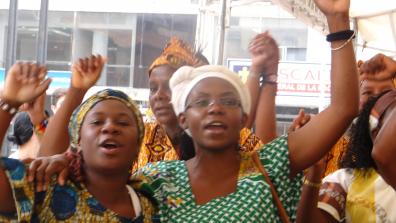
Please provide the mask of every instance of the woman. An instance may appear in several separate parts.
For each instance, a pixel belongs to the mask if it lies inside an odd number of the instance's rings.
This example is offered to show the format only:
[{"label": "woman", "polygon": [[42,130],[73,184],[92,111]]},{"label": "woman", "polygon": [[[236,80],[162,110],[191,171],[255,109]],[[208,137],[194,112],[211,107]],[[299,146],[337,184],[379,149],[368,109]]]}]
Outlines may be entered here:
[{"label": "woman", "polygon": [[[137,161],[132,171],[149,163],[164,160],[187,160],[194,156],[195,152],[191,138],[185,134],[183,130],[179,125],[177,118],[170,103],[171,92],[169,86],[169,80],[178,67],[185,65],[197,67],[207,63],[203,56],[179,39],[172,38],[165,48],[163,52],[153,63],[149,69],[150,106],[153,111],[156,121],[151,123],[145,123],[145,135]],[[275,105],[276,85],[268,80],[264,79],[263,88],[260,93],[258,84],[260,76],[267,77],[261,72],[266,72],[267,76],[276,74],[279,57],[276,42],[266,33],[257,36],[252,42],[250,49],[253,58],[252,73],[249,77],[248,81],[249,89],[256,90],[253,94],[254,101],[257,101],[259,96],[261,101],[258,107],[266,107],[257,110],[258,119],[267,124],[264,129],[259,127],[260,136],[265,142],[275,137]],[[54,119],[49,125],[41,147],[39,152],[40,156],[47,156],[61,153],[65,151],[69,145],[66,127],[67,127],[69,118],[72,112],[81,102],[87,90],[96,80],[90,80],[88,75],[84,75],[86,81],[81,80],[81,75],[73,75],[71,86],[68,90],[64,103],[59,111],[55,114]],[[241,132],[240,144],[243,151],[251,151],[262,146],[260,139],[253,134],[245,127]],[[84,63],[94,66],[97,63],[102,63],[102,57],[94,57]],[[245,125],[250,128],[254,120],[252,119]],[[263,42],[268,43],[263,47]],[[256,113],[256,108],[251,111]],[[74,73],[78,73],[74,68]],[[100,74],[94,74],[95,77]],[[256,104],[251,107],[255,108]],[[255,116],[253,113],[250,117]]]},{"label": "woman", "polygon": [[389,186],[379,174],[372,155],[374,141],[382,140],[377,135],[378,131],[386,132],[390,130],[383,128],[395,104],[396,91],[388,91],[378,96],[370,99],[363,107],[355,124],[352,124],[350,140],[349,144],[341,164],[342,168],[324,178],[319,192],[319,196],[310,196],[313,202],[318,202],[318,208],[314,207],[306,212],[304,217],[301,222],[396,222],[396,216],[393,211],[396,207],[396,195],[391,186]]},{"label": "woman", "polygon": [[[382,54],[378,54],[370,59],[364,62],[360,60],[358,63],[358,70],[359,74],[360,86],[359,109],[361,109],[370,97],[377,96],[386,91],[395,89],[395,85],[394,78],[396,74],[396,61],[389,57]],[[334,172],[339,168],[339,164],[341,160],[347,149],[349,137],[347,132],[333,147],[329,153],[326,158],[326,164],[324,176],[326,176]]]},{"label": "woman", "polygon": [[[246,153],[240,153],[240,131],[247,122],[251,104],[246,87],[235,74],[222,67],[212,66],[205,66],[197,68],[182,67],[171,78],[172,103],[179,120],[180,126],[192,136],[196,153],[195,157],[187,161],[169,161],[150,164],[139,170],[133,177],[132,185],[142,193],[153,198],[158,205],[161,221],[198,222],[278,222],[282,219],[278,213],[286,213],[291,221],[296,221],[296,206],[299,199],[301,180],[301,171],[314,163],[324,155],[344,132],[358,111],[358,84],[353,47],[350,40],[340,39],[332,41],[331,90],[332,97],[331,104],[322,112],[313,118],[309,123],[286,136],[281,137],[266,145],[258,151],[258,159]],[[316,0],[317,7],[326,15],[330,31],[333,33],[349,29],[349,0],[338,1]],[[259,169],[264,166],[274,187],[263,176]],[[270,189],[275,188],[278,196]],[[281,201],[284,207],[276,201]]]},{"label": "woman", "polygon": [[[282,136],[268,144],[258,151],[260,164],[256,164],[251,156],[239,152],[239,132],[246,122],[250,107],[247,89],[233,73],[222,67],[212,66],[205,66],[197,68],[185,67],[179,69],[171,78],[172,102],[180,124],[193,138],[196,151],[195,157],[187,161],[160,162],[146,166],[138,171],[135,176],[135,188],[151,196],[158,201],[162,221],[171,221],[176,219],[181,222],[278,222],[282,219],[278,213],[282,208],[274,203],[276,198],[271,196],[270,187],[260,172],[258,166],[264,165],[290,220],[296,221],[296,206],[299,200],[301,171],[320,159],[331,147],[346,129],[358,110],[358,93],[357,74],[352,44],[347,40],[332,41],[332,100],[328,108],[313,118],[308,124],[286,136]],[[342,1],[314,1],[327,17],[330,33],[349,29],[349,0]]]},{"label": "woman", "polygon": [[[110,90],[104,90],[92,96],[75,111],[71,125],[72,140],[80,150],[84,159],[82,166],[85,177],[85,182],[78,184],[68,181],[62,187],[53,179],[44,192],[34,193],[34,183],[28,182],[27,172],[23,164],[15,160],[5,158],[1,158],[0,183],[0,213],[9,213],[0,217],[1,222],[16,219],[20,222],[51,222],[55,221],[74,222],[80,221],[111,222],[151,222],[153,210],[150,202],[135,192],[127,183],[129,176],[129,170],[138,153],[138,149],[144,134],[144,128],[142,118],[137,107],[131,99],[122,92]],[[29,64],[22,65],[17,64],[9,71],[1,100],[2,108],[0,115],[2,125],[0,131],[2,138],[12,116],[3,104],[15,108],[24,102],[30,101],[45,91],[49,84],[48,80],[40,84],[45,75],[44,68]],[[84,67],[79,69],[86,71]]]}]

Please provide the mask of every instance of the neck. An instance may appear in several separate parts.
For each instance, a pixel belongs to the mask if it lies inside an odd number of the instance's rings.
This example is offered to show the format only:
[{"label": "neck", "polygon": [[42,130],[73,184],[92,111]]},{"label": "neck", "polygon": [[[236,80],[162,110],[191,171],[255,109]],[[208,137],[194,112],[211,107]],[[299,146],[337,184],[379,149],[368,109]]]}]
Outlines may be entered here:
[{"label": "neck", "polygon": [[211,174],[215,173],[216,176],[226,175],[231,174],[235,174],[235,171],[239,171],[240,161],[240,154],[237,146],[232,146],[232,148],[225,149],[220,151],[214,151],[206,149],[201,149],[195,145],[197,149],[195,157],[188,161],[187,160],[187,165],[193,170],[200,174]]},{"label": "neck", "polygon": [[180,137],[183,130],[179,125],[177,122],[175,123],[174,123],[163,125],[163,127],[165,130],[167,135],[170,139],[173,145],[178,145],[180,142]]},{"label": "neck", "polygon": [[125,195],[128,193],[126,187],[128,175],[124,174],[117,173],[110,173],[104,174],[103,172],[90,169],[85,166],[84,167],[85,178],[86,176],[85,182],[87,189],[100,203],[105,204],[112,204],[125,199]]},{"label": "neck", "polygon": [[18,148],[19,152],[19,159],[23,159],[32,158],[32,159],[36,158],[39,150],[39,142],[35,136],[36,135],[32,135],[31,139],[29,141],[22,145]]}]

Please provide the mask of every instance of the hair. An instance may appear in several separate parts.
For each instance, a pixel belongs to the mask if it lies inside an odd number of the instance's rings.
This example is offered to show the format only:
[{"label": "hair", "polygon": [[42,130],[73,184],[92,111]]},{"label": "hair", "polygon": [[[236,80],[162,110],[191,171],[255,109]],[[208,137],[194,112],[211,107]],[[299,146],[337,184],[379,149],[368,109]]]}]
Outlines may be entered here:
[{"label": "hair", "polygon": [[33,125],[28,114],[25,112],[19,112],[14,119],[13,129],[12,127],[13,132],[9,135],[7,137],[8,140],[20,146],[28,142],[31,138],[33,134]]},{"label": "hair", "polygon": [[56,89],[53,93],[51,97],[51,105],[54,105],[55,106],[58,101],[61,97],[65,96],[67,92],[67,89],[63,88],[59,88],[57,89]]},{"label": "hair", "polygon": [[350,131],[350,139],[345,154],[342,159],[340,163],[340,168],[376,168],[376,164],[371,155],[373,147],[373,142],[371,138],[369,122],[371,111],[375,105],[377,101],[385,92],[378,96],[369,98],[369,99],[364,106],[360,112],[358,117],[356,123],[352,124]]},{"label": "hair", "polygon": [[188,160],[194,157],[195,155],[195,149],[193,141],[191,137],[184,131],[183,132],[180,137],[180,144],[181,154],[180,159],[183,160]]}]

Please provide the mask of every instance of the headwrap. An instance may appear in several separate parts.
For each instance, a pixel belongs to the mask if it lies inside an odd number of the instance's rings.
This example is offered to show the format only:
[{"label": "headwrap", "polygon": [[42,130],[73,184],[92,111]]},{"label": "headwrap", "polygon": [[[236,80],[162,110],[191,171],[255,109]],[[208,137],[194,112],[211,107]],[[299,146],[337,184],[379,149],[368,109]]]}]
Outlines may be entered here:
[{"label": "headwrap", "polygon": [[199,51],[194,50],[194,48],[190,46],[186,43],[179,39],[174,36],[167,44],[158,58],[156,58],[149,68],[148,72],[150,77],[153,68],[163,65],[168,65],[175,69],[179,68],[186,65],[190,66],[197,67],[208,64],[208,62]]},{"label": "headwrap", "polygon": [[392,104],[396,102],[396,90],[391,90],[383,94],[377,101],[371,111],[370,118],[370,131],[377,129],[378,131],[381,127],[383,123],[383,117],[386,112],[386,111]]},{"label": "headwrap", "polygon": [[138,132],[138,142],[139,148],[143,139],[144,133],[144,125],[143,121],[142,116],[137,106],[133,100],[124,93],[120,91],[116,90],[109,89],[105,89],[98,92],[93,95],[86,100],[78,107],[74,111],[72,115],[71,119],[69,123],[69,132],[71,140],[71,149],[76,151],[80,138],[80,130],[85,117],[90,110],[98,103],[105,100],[114,99],[119,101],[125,104],[133,113],[137,124]]},{"label": "headwrap", "polygon": [[249,114],[250,112],[251,101],[250,94],[246,86],[242,82],[237,74],[233,72],[222,66],[208,65],[195,68],[189,66],[185,66],[178,69],[173,75],[170,80],[170,86],[172,93],[171,103],[172,103],[176,116],[185,111],[186,105],[186,101],[192,89],[202,80],[206,78],[214,77],[222,79],[226,81],[232,85],[236,89],[241,101],[241,105],[244,113]]}]

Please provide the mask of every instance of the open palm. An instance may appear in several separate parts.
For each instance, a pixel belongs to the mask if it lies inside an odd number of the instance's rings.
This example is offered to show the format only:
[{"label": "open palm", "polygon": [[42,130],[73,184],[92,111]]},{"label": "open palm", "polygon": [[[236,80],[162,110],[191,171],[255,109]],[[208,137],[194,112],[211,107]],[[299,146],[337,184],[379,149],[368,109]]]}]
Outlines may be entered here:
[{"label": "open palm", "polygon": [[50,83],[50,79],[43,81],[45,77],[47,69],[43,66],[39,66],[35,64],[27,63],[18,63],[13,65],[7,74],[6,78],[2,97],[7,100],[14,103],[19,105],[25,102],[31,102],[45,91],[48,87]]},{"label": "open palm", "polygon": [[99,78],[106,60],[106,59],[99,55],[97,56],[91,55],[90,57],[82,58],[75,64],[73,65],[72,70],[72,77],[71,84],[74,88],[87,90],[95,84]]}]

